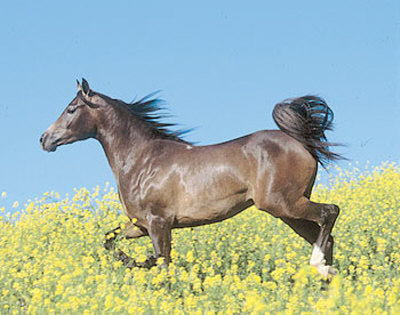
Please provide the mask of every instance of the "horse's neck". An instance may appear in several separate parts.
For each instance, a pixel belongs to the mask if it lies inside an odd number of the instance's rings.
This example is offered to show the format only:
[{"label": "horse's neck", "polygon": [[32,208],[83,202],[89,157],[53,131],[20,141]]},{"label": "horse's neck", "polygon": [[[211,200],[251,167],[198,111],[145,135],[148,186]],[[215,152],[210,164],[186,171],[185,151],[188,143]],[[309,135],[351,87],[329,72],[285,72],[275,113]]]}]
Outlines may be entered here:
[{"label": "horse's neck", "polygon": [[151,146],[152,141],[150,136],[145,131],[140,128],[140,122],[136,122],[126,115],[127,113],[122,112],[115,115],[116,121],[109,121],[99,128],[98,131],[97,139],[102,145],[111,168],[117,181],[121,172],[126,172],[129,165],[136,164],[138,159],[142,156],[143,152]]}]

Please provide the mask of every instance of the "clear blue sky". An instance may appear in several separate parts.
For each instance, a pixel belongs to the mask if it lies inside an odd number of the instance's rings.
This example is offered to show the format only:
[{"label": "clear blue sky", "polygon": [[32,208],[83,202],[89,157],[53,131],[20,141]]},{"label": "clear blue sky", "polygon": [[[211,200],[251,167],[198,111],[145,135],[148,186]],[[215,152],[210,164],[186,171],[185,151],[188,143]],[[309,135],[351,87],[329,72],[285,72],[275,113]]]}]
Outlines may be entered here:
[{"label": "clear blue sky", "polygon": [[157,90],[162,90],[160,96],[167,101],[170,110],[182,127],[198,127],[186,138],[202,145],[224,141],[261,129],[276,129],[271,117],[273,105],[285,98],[312,93],[325,98],[336,114],[336,131],[328,134],[331,140],[348,144],[346,148],[339,148],[348,158],[363,164],[369,159],[373,165],[387,160],[399,162],[400,157],[399,28],[399,1],[350,1],[119,1],[3,1],[0,6],[0,192],[6,191],[10,202],[17,200],[22,203],[52,189],[63,194],[83,185],[89,188],[114,180],[101,147],[94,139],[62,147],[50,154],[42,151],[39,145],[39,136],[59,115],[76,93],[75,79],[85,77],[94,90],[128,101]]}]

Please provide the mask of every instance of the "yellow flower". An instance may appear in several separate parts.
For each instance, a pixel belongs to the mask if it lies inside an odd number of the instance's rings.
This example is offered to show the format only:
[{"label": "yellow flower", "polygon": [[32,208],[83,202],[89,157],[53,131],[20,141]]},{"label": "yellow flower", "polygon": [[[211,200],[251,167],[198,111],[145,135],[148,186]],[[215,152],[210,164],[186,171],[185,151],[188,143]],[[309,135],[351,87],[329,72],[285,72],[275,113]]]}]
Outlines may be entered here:
[{"label": "yellow flower", "polygon": [[186,260],[190,263],[192,263],[194,260],[193,252],[192,251],[188,251],[186,255]]},{"label": "yellow flower", "polygon": [[104,306],[105,304],[105,309],[106,311],[110,309],[113,305],[113,296],[110,292],[110,294],[106,296]]},{"label": "yellow flower", "polygon": [[[105,191],[97,187],[93,190],[79,188],[73,195],[62,197],[52,191],[37,199],[24,203],[18,214],[13,210],[0,216],[0,308],[11,314],[18,314],[22,307],[29,314],[57,314],[61,313],[108,314],[259,314],[352,314],[400,314],[400,248],[398,227],[400,223],[400,166],[388,163],[359,176],[361,171],[347,172],[342,170],[342,178],[332,177],[327,185],[318,184],[313,191],[312,201],[338,204],[342,209],[331,235],[335,238],[334,265],[338,272],[329,284],[321,282],[321,277],[314,267],[308,265],[312,249],[309,245],[281,221],[252,207],[231,219],[218,223],[190,229],[173,229],[172,260],[168,270],[157,267],[151,269],[137,268],[128,269],[115,259],[112,251],[105,250],[102,245],[104,234],[128,220],[123,214],[116,190],[108,186]],[[137,261],[144,261],[153,250],[151,240],[147,238],[128,240],[121,238],[115,245]]]}]

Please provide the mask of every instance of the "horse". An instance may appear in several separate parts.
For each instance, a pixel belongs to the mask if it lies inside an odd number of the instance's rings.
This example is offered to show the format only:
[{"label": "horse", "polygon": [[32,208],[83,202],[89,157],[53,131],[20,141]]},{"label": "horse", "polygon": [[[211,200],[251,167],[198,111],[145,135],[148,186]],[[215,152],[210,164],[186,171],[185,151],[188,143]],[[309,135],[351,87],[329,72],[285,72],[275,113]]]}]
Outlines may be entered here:
[{"label": "horse", "polygon": [[[333,129],[333,111],[322,98],[310,95],[285,100],[275,105],[272,115],[280,130],[263,130],[223,143],[201,146],[183,140],[184,130],[175,130],[175,125],[163,121],[163,103],[152,94],[130,103],[93,91],[84,78],[81,83],[77,80],[78,92],[57,120],[41,135],[40,142],[43,150],[53,152],[59,146],[90,138],[97,139],[103,147],[117,184],[119,196],[124,213],[129,219],[127,223],[116,228],[106,234],[104,245],[107,249],[114,251],[114,256],[130,267],[152,267],[161,258],[166,269],[171,260],[171,229],[193,227],[222,221],[232,217],[253,205],[258,209],[280,219],[313,246],[310,262],[324,278],[336,272],[332,265],[334,240],[331,232],[340,211],[338,205],[312,202],[310,198],[319,165],[342,158],[339,154],[331,152],[330,148],[333,144],[327,141],[324,131]],[[144,263],[138,263],[120,250],[116,250],[114,241],[119,234],[128,239],[150,236],[156,256],[149,256]]]}]

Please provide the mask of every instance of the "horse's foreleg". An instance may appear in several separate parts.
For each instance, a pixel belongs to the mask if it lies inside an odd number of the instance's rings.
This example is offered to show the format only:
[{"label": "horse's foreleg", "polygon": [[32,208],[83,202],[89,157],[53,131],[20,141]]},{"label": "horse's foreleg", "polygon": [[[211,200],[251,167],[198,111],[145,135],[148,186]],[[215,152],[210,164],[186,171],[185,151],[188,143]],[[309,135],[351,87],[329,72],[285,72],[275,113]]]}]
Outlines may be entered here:
[{"label": "horse's foreleg", "polygon": [[127,267],[131,268],[137,266],[141,266],[121,250],[115,248],[115,240],[120,233],[124,237],[128,239],[138,238],[144,236],[148,235],[147,230],[140,228],[136,226],[129,220],[123,227],[119,226],[116,228],[106,233],[104,243],[104,247],[108,250],[113,250],[113,254],[115,259],[122,261]]},{"label": "horse's foreleg", "polygon": [[163,257],[164,261],[163,265],[167,267],[171,260],[170,254],[171,248],[171,225],[168,221],[161,217],[155,216],[149,220],[149,235],[152,241],[155,252],[157,258]]}]

